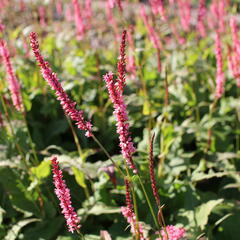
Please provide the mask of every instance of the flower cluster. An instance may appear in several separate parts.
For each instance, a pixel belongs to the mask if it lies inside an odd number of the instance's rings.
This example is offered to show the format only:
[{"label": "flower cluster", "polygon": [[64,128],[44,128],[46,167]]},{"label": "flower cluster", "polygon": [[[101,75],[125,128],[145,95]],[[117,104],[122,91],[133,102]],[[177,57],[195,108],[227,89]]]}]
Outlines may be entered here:
[{"label": "flower cluster", "polygon": [[30,35],[31,46],[37,61],[38,61],[43,77],[48,83],[55,92],[60,103],[66,114],[74,121],[76,121],[76,124],[79,129],[87,131],[86,132],[85,136],[89,137],[92,136],[92,126],[90,122],[85,121],[83,115],[83,111],[76,110],[75,106],[76,104],[77,103],[72,101],[67,94],[63,89],[59,81],[58,80],[57,75],[53,72],[49,66],[48,62],[45,61],[42,56],[39,49],[39,46],[36,33],[32,32]]},{"label": "flower cluster", "polygon": [[130,182],[126,179],[125,178],[126,196],[126,207],[121,207],[121,210],[123,215],[127,220],[131,227],[131,231],[132,233],[140,238],[140,240],[145,240],[143,233],[143,228],[141,224],[136,220],[136,216],[133,210],[133,206],[131,197],[130,192]]},{"label": "flower cluster", "polygon": [[[183,239],[184,235],[185,237],[185,232],[186,232],[184,228],[179,228],[175,226],[171,225],[170,225],[166,226],[167,235],[165,231],[166,230],[161,230],[160,232],[161,238],[162,236],[161,240],[179,240]],[[160,238],[157,238],[157,240],[160,240]]]},{"label": "flower cluster", "polygon": [[51,161],[52,161],[52,165],[53,179],[55,187],[55,192],[57,196],[60,201],[60,206],[65,217],[69,232],[79,231],[78,230],[80,227],[79,222],[80,224],[80,219],[77,215],[72,206],[71,200],[70,191],[67,187],[64,180],[63,179],[62,171],[59,169],[59,165],[56,157],[53,157]]},{"label": "flower cluster", "polygon": [[168,20],[167,19],[165,12],[163,1],[164,0],[149,0],[152,10],[153,14],[155,15],[160,14],[162,20],[164,21]]},{"label": "flower cluster", "polygon": [[83,38],[85,31],[85,27],[83,21],[83,19],[81,11],[80,5],[78,1],[79,0],[72,0],[72,2],[74,9],[74,15],[76,27],[77,35],[78,40],[81,40]]},{"label": "flower cluster", "polygon": [[219,98],[223,95],[224,91],[224,86],[225,78],[223,68],[223,62],[222,53],[221,44],[220,33],[218,32],[216,33],[215,44],[215,50],[217,66],[216,84],[216,97]]},{"label": "flower cluster", "polygon": [[147,17],[146,11],[144,6],[142,5],[140,9],[140,14],[143,19],[145,25],[148,31],[150,39],[154,47],[154,48],[159,49],[163,48],[162,47],[162,45],[159,38],[158,37],[158,36],[154,29],[149,22],[148,15]]},{"label": "flower cluster", "polygon": [[12,64],[10,60],[10,55],[5,42],[3,41],[5,40],[0,39],[0,55],[2,56],[3,60],[6,70],[8,77],[9,88],[11,95],[12,100],[15,107],[18,111],[23,111],[23,105],[22,98],[20,90],[20,85],[15,74],[13,70]]},{"label": "flower cluster", "polygon": [[120,144],[122,154],[128,165],[133,171],[135,173],[137,173],[137,169],[134,164],[132,159],[132,155],[135,151],[132,140],[130,136],[129,128],[128,117],[124,100],[122,92],[118,87],[118,82],[114,81],[113,74],[111,72],[104,75],[104,79],[109,93],[110,98],[114,106],[114,113],[117,123],[117,133],[119,134]]},{"label": "flower cluster", "polygon": [[205,37],[206,33],[205,27],[204,24],[204,18],[206,14],[206,5],[205,1],[207,0],[200,0],[199,3],[198,13],[197,24],[197,29],[201,37]]},{"label": "flower cluster", "polygon": [[180,0],[176,3],[178,3],[178,6],[180,18],[181,24],[184,30],[184,31],[188,31],[190,30],[191,16],[191,6],[190,2],[192,2],[189,0]]},{"label": "flower cluster", "polygon": [[232,36],[232,47],[229,47],[228,57],[229,67],[231,69],[232,73],[232,75],[236,78],[237,82],[237,86],[240,87],[240,42],[238,38],[238,31],[237,27],[236,18],[235,17],[231,17],[230,20],[230,25]]},{"label": "flower cluster", "polygon": [[120,91],[123,91],[123,87],[124,89],[126,78],[125,80],[126,66],[126,59],[125,55],[126,41],[126,35],[127,33],[125,29],[122,34],[122,37],[120,47],[120,56],[118,58],[118,62],[117,66],[118,72],[118,77],[117,81],[118,83],[118,87]]}]

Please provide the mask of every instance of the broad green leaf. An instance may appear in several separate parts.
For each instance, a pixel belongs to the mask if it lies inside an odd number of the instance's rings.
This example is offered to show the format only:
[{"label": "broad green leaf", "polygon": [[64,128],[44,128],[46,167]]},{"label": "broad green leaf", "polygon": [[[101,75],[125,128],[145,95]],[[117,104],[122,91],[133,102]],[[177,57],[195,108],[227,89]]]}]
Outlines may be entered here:
[{"label": "broad green leaf", "polygon": [[114,207],[108,206],[100,202],[96,204],[86,213],[89,215],[95,215],[108,214],[112,214],[121,212],[121,209],[118,207]]},{"label": "broad green leaf", "polygon": [[32,167],[31,170],[34,175],[39,179],[42,179],[48,177],[50,173],[50,168],[51,162],[46,160],[42,161],[37,167]]},{"label": "broad green leaf", "polygon": [[208,218],[213,209],[219,204],[223,202],[223,199],[219,199],[217,200],[211,200],[199,206],[196,211],[196,220],[199,227],[203,230],[208,221]]},{"label": "broad green leaf", "polygon": [[32,223],[33,222],[40,221],[39,219],[35,218],[32,218],[28,219],[22,220],[13,225],[11,229],[8,232],[4,239],[5,240],[13,240],[18,239],[18,236],[22,228],[28,224]]},{"label": "broad green leaf", "polygon": [[75,167],[72,167],[72,168],[76,181],[81,187],[86,188],[85,179],[84,173],[82,171]]}]

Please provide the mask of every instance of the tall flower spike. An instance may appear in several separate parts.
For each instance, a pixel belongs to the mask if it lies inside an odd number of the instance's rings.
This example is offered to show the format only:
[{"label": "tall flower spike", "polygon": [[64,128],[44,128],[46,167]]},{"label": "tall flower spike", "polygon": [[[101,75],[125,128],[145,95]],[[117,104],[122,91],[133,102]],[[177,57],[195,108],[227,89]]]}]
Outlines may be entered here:
[{"label": "tall flower spike", "polygon": [[67,187],[65,182],[63,179],[62,171],[59,168],[59,164],[56,157],[51,158],[52,165],[53,179],[55,187],[55,192],[60,202],[60,206],[65,217],[67,226],[68,226],[68,230],[73,233],[74,231],[78,231],[80,227],[80,219],[77,215],[72,205],[70,193],[70,191]]},{"label": "tall flower spike", "polygon": [[39,64],[43,77],[48,83],[55,92],[56,95],[66,114],[67,115],[74,121],[76,121],[76,124],[79,129],[86,131],[86,132],[85,136],[89,137],[92,136],[92,126],[90,122],[85,121],[83,115],[83,111],[76,110],[75,106],[76,102],[72,101],[62,87],[56,75],[49,66],[48,62],[45,61],[42,56],[39,49],[39,46],[36,33],[32,32],[30,35],[30,40],[32,49],[34,53],[35,57]]},{"label": "tall flower spike", "polygon": [[216,82],[216,98],[220,98],[223,95],[224,91],[224,84],[225,80],[223,68],[223,60],[222,55],[221,42],[220,33],[217,31],[215,39],[215,47],[216,61],[217,65]]},{"label": "tall flower spike", "polygon": [[199,3],[198,13],[197,24],[197,30],[199,33],[201,37],[205,37],[206,33],[204,22],[204,18],[206,14],[206,5],[205,1],[207,0],[200,0]]},{"label": "tall flower spike", "polygon": [[5,42],[3,41],[5,40],[0,39],[0,55],[2,56],[3,60],[6,70],[8,78],[9,88],[11,95],[11,99],[12,97],[13,104],[18,111],[23,111],[23,106],[22,97],[20,91],[20,85],[15,74],[13,70],[12,64],[10,60],[10,55]]},{"label": "tall flower spike", "polygon": [[79,0],[72,0],[72,2],[74,9],[74,15],[76,28],[77,34],[77,39],[80,40],[83,38],[85,31],[85,25],[84,27],[83,19],[81,11],[80,5],[78,1]]},{"label": "tall flower spike", "polygon": [[155,136],[155,135],[154,133],[151,139],[149,153],[149,167],[150,175],[151,185],[153,193],[154,196],[158,207],[160,207],[160,200],[157,189],[156,185],[156,181],[154,173],[154,168],[153,151],[153,144]]},{"label": "tall flower spike", "polygon": [[121,210],[123,215],[127,220],[131,227],[131,232],[135,235],[141,240],[146,240],[146,239],[143,234],[143,229],[142,225],[138,222],[137,221],[136,216],[133,210],[133,206],[130,191],[130,182],[126,179],[123,181],[125,182],[126,194],[126,207],[122,207]]},{"label": "tall flower spike", "polygon": [[123,93],[122,92],[119,88],[119,82],[114,81],[113,76],[111,72],[104,75],[104,80],[106,83],[106,87],[107,87],[110,98],[114,106],[114,113],[113,111],[117,124],[117,132],[119,135],[120,145],[122,154],[128,166],[132,169],[135,174],[137,173],[137,169],[133,162],[132,157],[132,155],[135,151],[129,130],[129,124],[127,123],[128,119],[128,115],[126,110],[126,106],[124,103]]},{"label": "tall flower spike", "polygon": [[127,33],[125,29],[122,34],[121,42],[120,47],[120,56],[118,58],[118,62],[117,66],[118,72],[118,79],[117,79],[119,91],[120,89],[122,92],[125,85],[126,64],[126,59],[125,55],[126,43],[126,35]]}]

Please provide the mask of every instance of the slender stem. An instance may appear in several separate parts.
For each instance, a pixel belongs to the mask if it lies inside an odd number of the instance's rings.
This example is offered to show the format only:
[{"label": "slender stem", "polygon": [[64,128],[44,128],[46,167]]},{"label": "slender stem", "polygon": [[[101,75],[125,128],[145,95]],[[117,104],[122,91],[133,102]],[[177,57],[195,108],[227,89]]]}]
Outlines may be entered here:
[{"label": "slender stem", "polygon": [[153,210],[150,200],[147,194],[143,183],[139,174],[137,174],[139,179],[140,184],[144,193],[146,199],[151,213],[157,229],[161,230],[160,226],[159,225],[156,217]]},{"label": "slender stem", "polygon": [[[210,127],[208,129],[208,137],[206,150],[205,150],[206,152],[210,149],[211,145],[212,131]],[[215,98],[213,103],[211,104],[213,105],[210,105],[209,120],[211,120],[211,118],[214,112],[218,99],[216,98]]]},{"label": "slender stem", "polygon": [[[131,186],[130,189],[132,194],[133,202],[134,213],[135,213],[137,225],[138,231],[139,233],[139,225],[138,210],[137,205],[136,196],[134,188],[134,185],[133,184],[129,185]],[[130,179],[130,175],[126,161],[124,161],[125,165],[125,167],[127,174],[129,181]],[[137,234],[136,237],[137,239]],[[132,184],[132,181],[131,182]]]},{"label": "slender stem", "polygon": [[27,132],[30,142],[30,146],[31,146],[34,158],[34,164],[37,166],[39,164],[39,160],[37,156],[35,145],[33,142],[30,131],[28,125],[26,118],[26,111],[25,111],[23,112],[22,113],[23,117],[25,125],[26,125]]},{"label": "slender stem", "polygon": [[76,131],[75,131],[71,121],[69,118],[70,117],[66,117],[72,132],[73,136],[77,149],[81,162],[82,164],[83,162],[83,161],[81,157],[83,154],[80,144],[80,143],[77,136]]},{"label": "slender stem", "polygon": [[[74,140],[75,143],[78,151],[79,156],[82,166],[84,165],[84,160],[82,158],[83,153],[81,148],[80,143],[79,141],[75,130],[70,119],[68,118],[70,117],[66,117],[72,132]],[[87,187],[83,187],[84,192],[87,199],[89,199],[90,195],[87,185],[85,186]],[[85,173],[83,173],[84,178],[86,181],[85,174]]]},{"label": "slender stem", "polygon": [[92,135],[92,137],[94,140],[99,146],[106,155],[110,160],[119,172],[123,177],[124,178],[126,176],[122,170],[120,168],[111,157],[107,151],[104,147],[94,135]]}]

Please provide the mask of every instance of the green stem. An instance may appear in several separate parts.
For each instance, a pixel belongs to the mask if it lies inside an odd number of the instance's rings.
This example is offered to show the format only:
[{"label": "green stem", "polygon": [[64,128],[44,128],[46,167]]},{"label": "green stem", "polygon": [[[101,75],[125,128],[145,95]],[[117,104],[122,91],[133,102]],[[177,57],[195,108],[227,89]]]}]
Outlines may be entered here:
[{"label": "green stem", "polygon": [[37,156],[35,145],[33,142],[30,131],[28,125],[26,118],[26,111],[22,112],[23,117],[25,125],[26,125],[27,133],[30,141],[30,145],[32,149],[32,151],[34,158],[34,164],[37,166],[39,164],[39,160]]},{"label": "green stem", "polygon": [[139,179],[140,184],[144,193],[146,199],[151,213],[155,224],[157,229],[159,229],[160,232],[161,229],[158,222],[153,210],[150,200],[147,194],[143,183],[139,174],[137,174],[137,175]]},{"label": "green stem", "polygon": [[93,140],[97,143],[102,150],[110,160],[122,176],[124,178],[126,176],[122,170],[120,168],[111,157],[107,151],[104,147],[94,135],[92,135]]},{"label": "green stem", "polygon": [[77,136],[76,131],[75,131],[71,121],[69,118],[70,117],[66,117],[72,132],[75,144],[76,144],[77,149],[81,162],[82,164],[83,162],[81,159],[82,159],[81,157],[83,154],[80,144],[80,143]]}]

